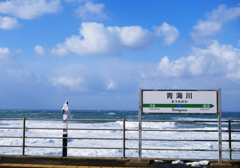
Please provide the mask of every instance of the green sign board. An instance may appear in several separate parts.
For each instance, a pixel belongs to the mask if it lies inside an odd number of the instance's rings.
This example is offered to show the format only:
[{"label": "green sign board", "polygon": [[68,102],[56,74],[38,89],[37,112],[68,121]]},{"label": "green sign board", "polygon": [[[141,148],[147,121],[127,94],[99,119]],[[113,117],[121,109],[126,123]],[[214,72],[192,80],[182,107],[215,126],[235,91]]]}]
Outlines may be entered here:
[{"label": "green sign board", "polygon": [[218,106],[217,104],[218,102],[218,90],[143,90],[142,93],[142,105],[143,113],[197,113],[206,114],[211,113],[211,114],[215,113],[216,115]]}]

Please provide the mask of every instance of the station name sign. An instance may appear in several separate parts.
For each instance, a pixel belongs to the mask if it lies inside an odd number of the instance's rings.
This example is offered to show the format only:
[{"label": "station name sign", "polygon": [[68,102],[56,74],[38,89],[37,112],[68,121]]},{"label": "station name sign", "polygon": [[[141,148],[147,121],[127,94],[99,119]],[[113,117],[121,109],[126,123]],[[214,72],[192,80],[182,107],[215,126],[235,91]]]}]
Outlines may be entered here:
[{"label": "station name sign", "polygon": [[218,90],[141,90],[142,92],[142,98],[142,112],[145,113],[188,113],[209,114],[217,114],[218,110]]}]

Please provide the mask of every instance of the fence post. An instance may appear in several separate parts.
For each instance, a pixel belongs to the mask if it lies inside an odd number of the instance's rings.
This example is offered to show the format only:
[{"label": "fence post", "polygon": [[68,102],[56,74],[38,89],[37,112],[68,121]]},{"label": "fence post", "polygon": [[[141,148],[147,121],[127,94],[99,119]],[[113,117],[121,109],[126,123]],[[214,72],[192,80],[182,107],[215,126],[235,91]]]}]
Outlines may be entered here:
[{"label": "fence post", "polygon": [[228,120],[228,125],[229,139],[229,160],[232,160],[232,156],[231,145],[231,120]]},{"label": "fence post", "polygon": [[139,146],[138,151],[139,149],[138,153],[139,151],[138,161],[141,161],[142,157],[142,93],[143,95],[142,89],[139,89],[139,120],[138,118],[139,122],[139,135],[138,139],[139,143]]},{"label": "fence post", "polygon": [[26,155],[25,154],[25,118],[23,118],[23,129],[22,127],[23,131],[22,142],[22,156]]},{"label": "fence post", "polygon": [[123,119],[123,158],[125,158],[125,119]]},{"label": "fence post", "polygon": [[217,96],[218,102],[218,139],[219,151],[218,149],[219,155],[218,162],[221,163],[222,163],[222,128],[221,113],[221,89],[219,89],[218,92],[218,98]]}]

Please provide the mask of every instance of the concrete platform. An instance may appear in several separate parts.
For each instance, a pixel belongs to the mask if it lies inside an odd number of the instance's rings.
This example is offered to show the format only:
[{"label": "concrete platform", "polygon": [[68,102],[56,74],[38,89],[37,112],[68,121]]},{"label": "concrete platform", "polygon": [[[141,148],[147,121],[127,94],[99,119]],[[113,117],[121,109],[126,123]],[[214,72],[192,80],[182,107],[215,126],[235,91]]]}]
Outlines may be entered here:
[{"label": "concrete platform", "polygon": [[230,162],[217,163],[219,162],[214,162],[209,164],[213,167],[232,167],[232,164],[228,163]]},{"label": "concrete platform", "polygon": [[[170,164],[174,160],[168,159],[163,160],[163,162],[154,162],[154,159],[144,159],[140,163],[137,159],[125,158],[84,158],[68,157],[64,158],[60,157],[34,156],[1,156],[0,163],[0,168],[8,167],[14,168],[19,167],[26,168],[33,167],[66,168],[121,168],[156,168],[154,167],[161,168],[188,168],[192,166],[186,166],[186,164]],[[238,167],[240,168],[240,161],[228,162],[224,160],[224,164],[220,164],[216,161],[211,161],[210,165],[204,166],[200,166],[204,168],[215,167],[213,168],[220,167],[229,168]],[[197,161],[195,160],[182,160],[186,163],[187,162]]]}]

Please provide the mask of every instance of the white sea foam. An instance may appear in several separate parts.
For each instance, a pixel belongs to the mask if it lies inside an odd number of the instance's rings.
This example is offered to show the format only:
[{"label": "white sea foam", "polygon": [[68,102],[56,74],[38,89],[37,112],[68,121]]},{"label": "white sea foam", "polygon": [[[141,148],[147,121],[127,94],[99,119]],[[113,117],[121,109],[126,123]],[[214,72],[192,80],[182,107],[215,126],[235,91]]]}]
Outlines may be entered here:
[{"label": "white sea foam", "polygon": [[196,162],[189,162],[185,164],[188,166],[197,167],[209,165],[210,162],[206,160],[202,160],[204,161]]},{"label": "white sea foam", "polygon": [[184,162],[180,160],[175,160],[177,161],[172,161],[172,164],[183,164]]},{"label": "white sea foam", "polygon": [[[122,138],[122,131],[112,130],[105,131],[97,130],[68,130],[68,137],[76,137],[80,139],[68,139],[68,147],[98,147],[119,148],[121,149],[68,149],[68,156],[105,157],[122,157],[123,153],[121,148],[123,143],[122,140],[87,140],[81,138]],[[218,142],[179,141],[142,141],[142,148],[149,148],[174,149],[197,149],[218,150]],[[142,136],[143,139],[187,139],[191,140],[196,139],[209,140],[207,139],[218,140],[218,132],[177,132],[143,131]],[[142,157],[155,158],[187,158],[210,159],[218,159],[218,152],[207,151],[203,152],[197,151],[178,151],[156,150],[142,150]],[[100,128],[115,129],[122,129],[122,120],[117,122],[90,123],[69,122],[69,128],[92,128],[96,129]],[[138,122],[126,122],[126,129],[136,129],[136,131],[126,131],[126,138],[131,139],[137,139],[135,140],[126,140],[126,148],[138,148]],[[54,146],[62,147],[62,139],[48,139],[26,138],[25,145],[30,146]],[[62,137],[62,130],[54,130],[26,129],[26,137]],[[62,148],[30,148],[26,147],[26,155],[49,155],[62,156]],[[26,127],[43,128],[62,128],[64,124],[60,121],[49,121],[27,120],[26,123]],[[161,123],[155,122],[143,122],[143,129],[179,129],[175,122],[165,122]],[[11,145],[22,146],[22,138],[0,138],[0,145]],[[1,154],[10,155],[14,154],[17,155],[21,155],[22,151],[21,147],[7,148],[9,147],[1,147]],[[0,130],[1,136],[22,136],[22,129],[3,129]],[[22,127],[22,121],[8,120],[1,120],[0,125],[6,127]],[[138,150],[126,150],[126,157],[138,157]],[[217,130],[217,127],[212,127],[198,128],[182,128],[185,129],[192,129]],[[232,139],[240,139],[240,134],[232,132]],[[233,149],[240,149],[240,143],[232,143]],[[223,141],[223,149],[228,150],[228,143]],[[239,152],[234,152],[232,156],[234,158],[239,158]],[[223,140],[228,140],[228,134],[223,132]],[[223,158],[228,159],[228,152],[223,152]]]}]

